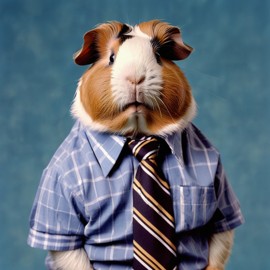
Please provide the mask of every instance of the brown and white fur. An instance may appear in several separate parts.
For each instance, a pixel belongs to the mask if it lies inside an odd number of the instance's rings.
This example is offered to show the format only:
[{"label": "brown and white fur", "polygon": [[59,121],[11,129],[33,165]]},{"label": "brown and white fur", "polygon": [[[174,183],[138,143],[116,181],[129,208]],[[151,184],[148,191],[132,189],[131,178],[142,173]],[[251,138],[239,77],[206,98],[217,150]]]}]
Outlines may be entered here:
[{"label": "brown and white fur", "polygon": [[[134,27],[117,22],[113,22],[102,24],[85,34],[83,47],[74,57],[75,62],[80,65],[92,64],[80,79],[72,108],[72,114],[86,125],[101,132],[106,131],[123,134],[127,136],[134,136],[138,134],[149,134],[164,135],[175,131],[184,129],[196,114],[196,106],[188,83],[183,73],[173,61],[185,59],[191,53],[192,49],[182,41],[180,29],[163,22],[155,20],[138,24]],[[233,230],[212,235],[209,240],[209,264],[206,270],[223,270],[230,253],[233,242]],[[83,248],[75,250],[61,252],[52,250],[50,253],[55,265],[55,269],[72,270],[91,270],[91,264]]]}]

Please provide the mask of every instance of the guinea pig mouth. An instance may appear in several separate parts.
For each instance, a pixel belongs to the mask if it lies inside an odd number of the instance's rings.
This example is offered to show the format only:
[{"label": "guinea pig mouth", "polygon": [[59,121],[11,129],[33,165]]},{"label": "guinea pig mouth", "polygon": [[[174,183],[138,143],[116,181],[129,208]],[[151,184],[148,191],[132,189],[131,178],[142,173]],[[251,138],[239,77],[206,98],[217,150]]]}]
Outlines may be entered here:
[{"label": "guinea pig mouth", "polygon": [[138,102],[139,101],[137,101],[130,103],[126,104],[123,108],[123,110],[125,110],[131,107],[137,108],[135,109],[137,110],[139,108],[143,107],[148,108],[148,106],[146,104]]}]

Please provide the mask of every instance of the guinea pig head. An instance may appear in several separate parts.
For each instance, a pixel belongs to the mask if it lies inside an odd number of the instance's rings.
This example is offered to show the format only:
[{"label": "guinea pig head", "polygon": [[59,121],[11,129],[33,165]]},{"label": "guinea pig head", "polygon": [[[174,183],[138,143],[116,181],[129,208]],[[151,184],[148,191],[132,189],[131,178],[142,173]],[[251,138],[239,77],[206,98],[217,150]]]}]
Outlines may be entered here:
[{"label": "guinea pig head", "polygon": [[189,84],[181,70],[173,61],[185,59],[191,53],[192,48],[185,44],[182,40],[179,28],[175,27],[163,22],[155,20],[138,24],[134,27],[117,22],[113,22],[102,24],[85,34],[83,48],[74,55],[75,62],[80,65],[91,65],[89,69],[84,73],[79,82],[77,91],[72,108],[73,115],[78,118],[86,125],[100,131],[107,131],[131,136],[139,133],[163,135],[185,127],[195,115],[196,108]]}]

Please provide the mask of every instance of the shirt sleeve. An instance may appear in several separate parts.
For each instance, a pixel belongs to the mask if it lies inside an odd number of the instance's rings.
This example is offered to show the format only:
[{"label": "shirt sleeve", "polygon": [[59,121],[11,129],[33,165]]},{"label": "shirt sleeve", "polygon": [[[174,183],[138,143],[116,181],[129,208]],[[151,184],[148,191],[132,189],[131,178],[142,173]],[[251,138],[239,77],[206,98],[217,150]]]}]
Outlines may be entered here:
[{"label": "shirt sleeve", "polygon": [[222,232],[230,230],[235,228],[241,225],[244,221],[243,215],[242,215],[239,202],[235,194],[234,193],[232,188],[226,177],[223,166],[222,165],[220,159],[217,168],[215,179],[215,184],[214,182],[216,192],[217,200],[217,209],[213,217],[212,222],[214,228],[214,232]]},{"label": "shirt sleeve", "polygon": [[82,212],[83,207],[76,196],[73,188],[68,185],[68,181],[64,181],[61,177],[59,170],[51,168],[44,170],[30,216],[30,230],[28,238],[28,243],[30,246],[47,250],[58,250],[60,251],[77,249],[83,246],[84,236],[84,228]]}]

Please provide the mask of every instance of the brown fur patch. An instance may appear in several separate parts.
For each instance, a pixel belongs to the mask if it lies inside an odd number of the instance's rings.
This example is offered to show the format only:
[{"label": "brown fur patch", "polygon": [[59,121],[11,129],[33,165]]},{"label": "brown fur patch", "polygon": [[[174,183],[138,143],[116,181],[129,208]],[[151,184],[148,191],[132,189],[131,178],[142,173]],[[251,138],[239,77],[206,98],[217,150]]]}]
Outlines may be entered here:
[{"label": "brown fur patch", "polygon": [[120,111],[118,106],[113,102],[113,97],[112,97],[110,81],[111,77],[111,67],[107,65],[104,66],[104,64],[101,60],[91,67],[82,77],[82,83],[80,88],[81,96],[81,101],[85,110],[90,116],[94,122],[101,124],[107,127],[109,131],[115,132],[119,132],[124,126],[128,120],[127,111],[123,112]]},{"label": "brown fur patch", "polygon": [[183,117],[186,113],[191,103],[192,96],[190,87],[184,75],[178,67],[173,63],[163,59],[162,61],[163,69],[163,89],[161,95],[162,102],[160,102],[160,110],[157,109],[154,111],[149,112],[148,119],[149,126],[148,127],[154,134],[168,125],[173,124],[177,124]]},{"label": "brown fur patch", "polygon": [[146,33],[149,36],[153,38],[155,37],[159,39],[161,43],[163,43],[167,41],[167,40],[170,36],[170,31],[174,29],[179,32],[178,28],[174,27],[167,23],[159,21],[160,20],[151,20],[153,21],[145,22],[141,23],[138,25],[142,32]]},{"label": "brown fur patch", "polygon": [[152,20],[154,21],[145,22],[138,25],[141,31],[145,33],[152,38],[152,42],[155,51],[162,56],[168,59],[173,60],[181,60],[187,58],[192,51],[192,48],[184,43],[181,37],[180,29],[167,23],[156,20]]}]

